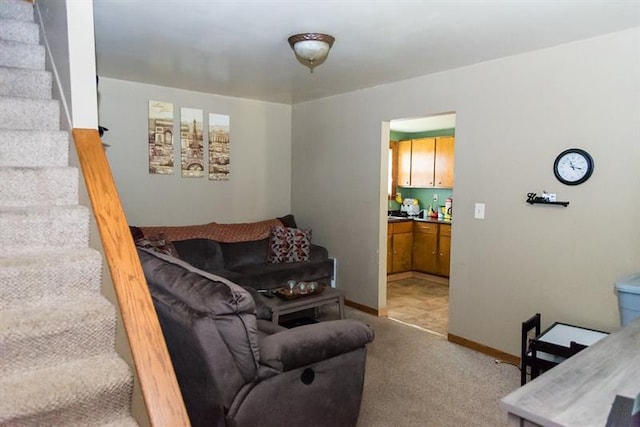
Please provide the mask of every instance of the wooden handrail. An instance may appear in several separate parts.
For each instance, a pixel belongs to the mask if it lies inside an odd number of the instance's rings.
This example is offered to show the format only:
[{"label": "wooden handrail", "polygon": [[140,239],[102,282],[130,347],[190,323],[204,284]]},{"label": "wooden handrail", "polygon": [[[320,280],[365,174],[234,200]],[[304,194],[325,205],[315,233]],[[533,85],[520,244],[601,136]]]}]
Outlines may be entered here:
[{"label": "wooden handrail", "polygon": [[86,185],[100,234],[105,255],[111,274],[124,326],[140,383],[150,422],[154,426],[166,426],[171,427],[190,426],[189,420],[165,342],[140,263],[129,229],[105,153],[97,129],[74,129],[72,133]]}]

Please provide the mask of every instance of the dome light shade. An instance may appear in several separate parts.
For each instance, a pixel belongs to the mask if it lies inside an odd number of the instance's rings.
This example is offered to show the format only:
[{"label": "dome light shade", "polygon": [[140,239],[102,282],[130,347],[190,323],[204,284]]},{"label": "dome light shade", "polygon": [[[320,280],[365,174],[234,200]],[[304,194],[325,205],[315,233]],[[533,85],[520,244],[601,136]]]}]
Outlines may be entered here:
[{"label": "dome light shade", "polygon": [[314,68],[325,61],[334,42],[335,38],[327,34],[315,33],[303,33],[294,35],[288,38],[288,42],[295,53],[297,60],[309,68],[312,74]]}]

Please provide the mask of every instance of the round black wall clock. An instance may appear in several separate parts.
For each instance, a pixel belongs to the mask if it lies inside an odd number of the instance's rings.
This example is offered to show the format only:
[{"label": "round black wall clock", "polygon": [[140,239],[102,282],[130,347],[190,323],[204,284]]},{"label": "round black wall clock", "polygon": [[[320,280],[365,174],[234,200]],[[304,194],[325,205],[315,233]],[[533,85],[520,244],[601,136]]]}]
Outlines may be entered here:
[{"label": "round black wall clock", "polygon": [[556,157],[553,168],[556,178],[561,182],[567,185],[577,185],[582,183],[589,179],[593,172],[594,166],[593,160],[589,153],[581,149],[575,148],[571,148],[562,152]]}]

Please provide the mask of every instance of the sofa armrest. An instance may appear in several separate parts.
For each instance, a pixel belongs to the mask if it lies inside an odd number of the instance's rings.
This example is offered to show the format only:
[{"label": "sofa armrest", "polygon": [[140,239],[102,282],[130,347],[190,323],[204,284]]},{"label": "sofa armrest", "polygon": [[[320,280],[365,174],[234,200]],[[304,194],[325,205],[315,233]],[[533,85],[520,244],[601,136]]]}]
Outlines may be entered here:
[{"label": "sofa armrest", "polygon": [[324,360],[362,347],[373,340],[374,332],[369,326],[360,321],[348,319],[323,322],[316,324],[302,326],[277,333],[266,337],[260,341],[260,364],[268,366],[281,372],[291,370]]},{"label": "sofa armrest", "polygon": [[312,262],[320,262],[324,260],[328,259],[328,250],[324,247],[319,245],[311,244],[310,246],[310,250],[309,261]]}]

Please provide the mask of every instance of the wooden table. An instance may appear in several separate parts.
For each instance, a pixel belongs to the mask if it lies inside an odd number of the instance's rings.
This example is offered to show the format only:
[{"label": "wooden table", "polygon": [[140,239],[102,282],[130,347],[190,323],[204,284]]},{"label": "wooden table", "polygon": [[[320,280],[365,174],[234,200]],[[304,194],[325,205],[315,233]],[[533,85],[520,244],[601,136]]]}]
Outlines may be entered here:
[{"label": "wooden table", "polygon": [[344,297],[342,291],[335,288],[327,287],[324,291],[319,294],[306,296],[290,300],[284,300],[274,294],[272,298],[262,296],[266,304],[272,311],[272,322],[278,324],[280,315],[301,311],[306,309],[319,307],[327,304],[334,303],[338,304],[340,320],[344,318]]},{"label": "wooden table", "polygon": [[602,427],[606,425],[608,414],[617,395],[633,398],[640,392],[640,318],[620,330],[610,334],[547,372],[501,399],[501,407],[507,411],[509,426],[529,426],[533,425],[550,426]]}]

